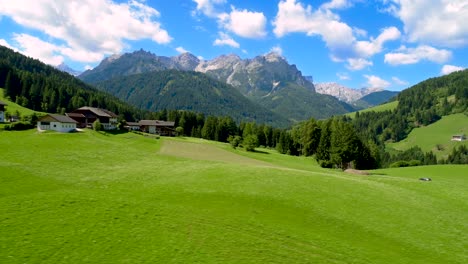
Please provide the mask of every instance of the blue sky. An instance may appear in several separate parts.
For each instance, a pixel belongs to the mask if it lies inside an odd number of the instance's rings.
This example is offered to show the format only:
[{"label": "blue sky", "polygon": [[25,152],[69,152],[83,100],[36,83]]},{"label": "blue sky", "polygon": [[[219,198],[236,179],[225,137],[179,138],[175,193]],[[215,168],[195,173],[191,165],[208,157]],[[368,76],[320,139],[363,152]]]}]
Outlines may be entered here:
[{"label": "blue sky", "polygon": [[174,56],[187,51],[203,59],[212,59],[223,54],[234,53],[243,58],[251,58],[273,51],[281,54],[304,74],[313,76],[315,82],[336,82],[352,88],[377,87],[393,90],[401,90],[428,78],[438,76],[468,67],[468,22],[468,0],[378,0],[374,1],[354,0],[274,0],[262,1],[218,0],[133,0],[129,1],[95,0],[70,1],[48,0],[0,0],[0,45],[6,46],[52,65],[57,65],[63,62],[75,69],[82,70],[94,67],[105,57],[116,53],[131,52],[142,48],[158,55]]}]

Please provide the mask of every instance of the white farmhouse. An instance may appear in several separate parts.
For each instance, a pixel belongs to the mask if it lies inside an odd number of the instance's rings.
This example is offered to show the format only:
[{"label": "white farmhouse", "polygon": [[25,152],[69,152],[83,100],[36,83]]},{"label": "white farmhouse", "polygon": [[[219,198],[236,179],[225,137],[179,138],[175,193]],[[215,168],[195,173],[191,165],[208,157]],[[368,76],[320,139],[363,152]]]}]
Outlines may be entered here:
[{"label": "white farmhouse", "polygon": [[77,122],[73,119],[67,116],[54,114],[49,114],[39,119],[37,123],[37,129],[41,131],[42,130],[52,130],[60,132],[70,132],[76,130],[76,128]]}]

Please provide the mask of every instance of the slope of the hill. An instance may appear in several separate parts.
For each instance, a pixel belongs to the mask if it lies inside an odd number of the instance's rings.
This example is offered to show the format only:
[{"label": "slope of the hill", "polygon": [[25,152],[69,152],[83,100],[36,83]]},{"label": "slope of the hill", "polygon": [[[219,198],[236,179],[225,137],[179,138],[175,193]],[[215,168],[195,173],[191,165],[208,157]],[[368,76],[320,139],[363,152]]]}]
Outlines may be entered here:
[{"label": "slope of the hill", "polygon": [[457,135],[468,135],[468,115],[461,113],[441,117],[439,121],[424,127],[414,128],[408,136],[408,137],[401,141],[396,143],[391,143],[387,144],[387,147],[399,150],[406,150],[417,145],[425,152],[431,151],[439,157],[437,158],[446,158],[452,152],[453,148],[462,145],[468,145],[468,141],[464,141],[460,142],[456,141],[451,141],[452,136]]},{"label": "slope of the hill", "polygon": [[240,92],[231,86],[211,78],[201,73],[191,72],[185,72],[174,70],[158,71],[121,77],[97,83],[98,88],[115,95],[121,99],[139,108],[155,111],[166,109],[171,110],[189,110],[203,113],[208,115],[223,116],[230,116],[238,121],[244,120],[249,121],[255,121],[283,127],[288,125],[289,123],[285,118],[266,109],[244,97]]},{"label": "slope of the hill", "polygon": [[[264,106],[289,119],[304,120],[312,117],[321,118],[346,113],[353,108],[335,98],[316,93],[313,84],[302,75],[295,65],[289,64],[285,58],[275,53],[257,56],[251,59],[242,59],[235,55],[223,55],[208,61],[200,60],[188,53],[173,57],[158,56],[146,51],[142,50],[107,58],[100,63],[96,68],[85,72],[78,77],[89,83],[95,83],[117,77],[127,76],[139,73],[145,73],[155,71],[162,71],[170,69],[186,71],[195,71],[203,73],[217,80],[228,84],[240,91],[246,97]],[[327,108],[313,102],[326,101]],[[287,98],[283,95],[287,93]],[[302,101],[309,102],[306,104]],[[292,87],[291,91],[287,91]]]},{"label": "slope of the hill", "polygon": [[393,98],[394,98],[400,93],[395,91],[389,91],[385,90],[383,91],[379,91],[367,94],[358,100],[354,102],[353,103],[354,106],[364,109],[382,104],[387,102]]},{"label": "slope of the hill", "polygon": [[127,119],[130,120],[143,115],[143,111],[138,110],[131,106],[106,93],[102,92],[67,73],[63,72],[34,59],[27,57],[8,48],[0,46],[0,87],[4,87],[4,96],[8,97],[12,101],[20,105],[36,111],[40,111],[52,113],[63,113],[86,105],[91,106],[105,108],[123,116]]},{"label": "slope of the hill", "polygon": [[428,79],[401,92],[397,97],[398,105],[394,110],[382,112],[367,112],[355,117],[354,123],[358,129],[368,135],[378,135],[384,141],[399,141],[405,138],[411,131],[414,127],[426,126],[435,122],[443,116],[452,114],[468,112],[468,70],[464,70],[440,77]]},{"label": "slope of the hill", "polygon": [[[338,171],[321,169],[309,158],[286,156],[271,151],[248,153],[248,157],[236,157],[246,152],[202,140],[176,139],[178,144],[166,144],[170,139],[155,140],[131,133],[114,135],[89,131],[69,134],[25,132],[1,132],[2,151],[6,153],[0,160],[0,258],[5,263],[280,263],[368,263],[463,264],[467,260],[466,242],[468,238],[468,197],[467,166],[434,166],[376,171],[374,175],[367,176],[346,174]],[[433,182],[420,182],[419,177],[431,177]],[[274,162],[269,167],[267,159]]]}]

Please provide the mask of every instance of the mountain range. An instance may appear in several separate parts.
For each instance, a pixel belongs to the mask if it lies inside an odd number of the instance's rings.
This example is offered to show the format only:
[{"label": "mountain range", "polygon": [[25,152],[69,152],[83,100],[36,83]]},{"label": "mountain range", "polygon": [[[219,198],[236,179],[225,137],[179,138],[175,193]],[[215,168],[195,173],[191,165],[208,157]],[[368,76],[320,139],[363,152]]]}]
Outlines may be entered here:
[{"label": "mountain range", "polygon": [[[222,82],[237,90],[244,96],[260,107],[268,109],[292,121],[298,121],[307,119],[311,117],[320,118],[326,118],[333,115],[337,115],[355,110],[352,106],[339,100],[332,96],[316,93],[313,83],[305,78],[295,65],[290,65],[285,58],[275,53],[258,56],[252,59],[242,59],[236,55],[224,55],[211,60],[201,60],[188,52],[174,57],[159,56],[143,50],[139,50],[132,53],[111,56],[105,59],[95,68],[82,73],[79,78],[88,83],[95,84],[118,77],[127,76],[165,70],[192,71],[205,74],[214,79]],[[106,86],[106,91],[119,96],[111,87]],[[141,105],[138,101],[135,105]]]}]

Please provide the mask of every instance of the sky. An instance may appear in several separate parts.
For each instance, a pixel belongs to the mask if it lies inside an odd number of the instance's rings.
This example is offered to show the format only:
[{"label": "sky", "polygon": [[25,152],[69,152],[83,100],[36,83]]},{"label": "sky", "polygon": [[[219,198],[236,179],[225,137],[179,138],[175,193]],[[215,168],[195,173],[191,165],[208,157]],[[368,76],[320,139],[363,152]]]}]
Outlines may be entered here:
[{"label": "sky", "polygon": [[398,91],[407,88],[428,78],[440,76],[468,67],[468,0],[462,0],[287,0],[132,0],[128,1],[110,0],[14,0],[0,0],[0,44],[51,65],[64,63],[77,70],[81,71],[95,67],[107,56],[143,49],[160,56],[175,56],[188,51],[201,59],[210,60],[224,54],[236,54],[242,58],[251,58],[271,52],[279,53],[291,64],[295,64],[304,76],[312,76],[315,82],[336,82],[351,88],[375,87]]}]

